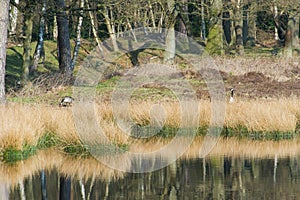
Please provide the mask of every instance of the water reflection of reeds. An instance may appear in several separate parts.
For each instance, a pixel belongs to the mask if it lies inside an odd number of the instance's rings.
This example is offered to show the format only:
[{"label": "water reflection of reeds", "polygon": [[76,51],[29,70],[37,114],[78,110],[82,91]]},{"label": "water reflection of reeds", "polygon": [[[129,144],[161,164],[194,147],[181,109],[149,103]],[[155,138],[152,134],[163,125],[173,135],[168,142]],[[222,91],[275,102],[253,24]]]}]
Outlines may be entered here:
[{"label": "water reflection of reeds", "polygon": [[[31,157],[26,160],[14,163],[15,164],[0,163],[0,183],[4,183],[9,186],[13,188],[18,186],[19,182],[36,174],[43,170],[44,171],[50,171],[55,169],[59,172],[61,176],[68,177],[85,180],[89,178],[95,178],[103,180],[113,180],[117,179],[122,178],[124,173],[122,172],[108,167],[94,158],[93,157],[83,158],[78,157],[76,158],[67,155],[59,151],[52,149],[38,151],[36,155]],[[123,159],[117,161],[121,165],[131,165]]]},{"label": "water reflection of reeds", "polygon": [[[145,167],[145,169],[157,169],[156,167],[173,160],[181,147],[185,148],[187,144],[183,137],[177,144],[166,150],[163,149],[170,141],[149,141],[146,143],[139,143],[133,144],[130,151],[139,154],[138,158],[135,154],[126,153],[119,155],[112,155],[99,159],[92,157],[73,157],[55,149],[41,150],[34,156],[22,161],[12,164],[0,163],[0,182],[15,188],[21,181],[34,175],[42,171],[49,171],[56,169],[61,176],[73,178],[77,180],[86,180],[90,179],[113,180],[123,178],[124,172],[133,172],[141,167]],[[295,140],[291,141],[258,141],[242,140],[231,138],[220,139],[216,145],[207,157],[214,156],[240,157],[247,158],[276,158],[300,155],[300,149],[299,142]],[[199,158],[199,151],[203,142],[203,137],[197,137],[186,152],[179,159],[192,159]],[[113,163],[120,168],[115,169],[105,163]],[[124,169],[124,171],[120,171],[117,169]],[[152,154],[147,154],[150,152],[155,152]],[[141,166],[146,164],[150,166]],[[157,151],[162,149],[163,151]]]}]

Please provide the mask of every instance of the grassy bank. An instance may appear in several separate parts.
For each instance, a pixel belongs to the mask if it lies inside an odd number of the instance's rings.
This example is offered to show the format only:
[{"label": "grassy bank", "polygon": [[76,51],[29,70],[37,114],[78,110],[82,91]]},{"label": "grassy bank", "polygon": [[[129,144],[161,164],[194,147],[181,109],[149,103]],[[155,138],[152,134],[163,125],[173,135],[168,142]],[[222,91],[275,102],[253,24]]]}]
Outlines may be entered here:
[{"label": "grassy bank", "polygon": [[[66,153],[78,155],[88,155],[86,147],[82,144],[82,140],[90,139],[94,140],[95,135],[92,131],[100,127],[111,142],[116,145],[125,149],[130,147],[137,140],[124,133],[116,123],[111,105],[104,103],[95,105],[94,110],[89,110],[83,106],[79,108],[77,114],[73,115],[72,108],[61,108],[54,106],[38,104],[34,105],[14,103],[9,103],[1,107],[0,121],[1,119],[0,147],[2,154],[3,160],[19,160],[27,158],[38,150],[55,146]],[[293,98],[269,101],[242,101],[227,105],[224,127],[222,135],[230,137],[270,140],[277,140],[297,138],[299,130],[300,118],[300,100]],[[166,138],[170,138],[175,135],[178,128],[188,128],[181,120],[181,115],[180,104],[177,102],[167,102],[153,105],[151,102],[134,102],[128,107],[130,117],[135,124],[135,127],[143,127],[148,126],[150,132],[156,131],[154,136],[147,140]],[[205,135],[210,122],[211,113],[210,102],[206,101],[199,101],[198,135]],[[77,128],[74,121],[74,117],[82,123],[86,131],[86,137],[81,135],[81,139],[77,134]],[[131,134],[134,134],[135,128],[131,126]],[[88,113],[95,113],[95,119],[91,114],[85,115]]]}]

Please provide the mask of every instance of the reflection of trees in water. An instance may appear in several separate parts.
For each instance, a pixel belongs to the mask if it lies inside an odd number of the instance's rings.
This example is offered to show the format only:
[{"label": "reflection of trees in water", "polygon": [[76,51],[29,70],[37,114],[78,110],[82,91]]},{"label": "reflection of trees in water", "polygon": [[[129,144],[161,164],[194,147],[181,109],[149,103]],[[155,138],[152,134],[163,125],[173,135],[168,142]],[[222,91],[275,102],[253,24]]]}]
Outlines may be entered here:
[{"label": "reflection of trees in water", "polygon": [[[33,174],[18,182],[17,186],[12,187],[9,195],[11,199],[56,199],[61,195],[68,195],[75,199],[118,199],[120,196],[123,199],[223,199],[247,199],[251,198],[256,199],[273,199],[288,195],[299,196],[300,194],[296,183],[300,178],[300,156],[282,158],[274,156],[262,159],[251,158],[222,156],[208,157],[204,159],[197,159],[179,160],[160,170],[147,173],[126,173],[115,180],[112,174],[107,173],[107,178],[96,176],[98,170],[88,176],[83,176],[85,162],[82,162],[82,174],[72,175],[59,172],[57,168],[50,169]],[[47,195],[43,196],[44,191]]]}]

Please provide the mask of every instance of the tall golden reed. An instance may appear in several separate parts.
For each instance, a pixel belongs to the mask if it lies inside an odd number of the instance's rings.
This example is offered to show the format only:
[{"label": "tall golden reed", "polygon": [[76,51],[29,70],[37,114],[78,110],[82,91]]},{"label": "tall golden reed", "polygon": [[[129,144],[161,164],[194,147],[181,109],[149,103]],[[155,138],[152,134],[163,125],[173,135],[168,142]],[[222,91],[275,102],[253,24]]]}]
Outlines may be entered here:
[{"label": "tall golden reed", "polygon": [[[15,147],[19,149],[25,144],[36,144],[39,137],[50,131],[66,142],[79,142],[79,138],[77,134],[78,127],[75,123],[72,108],[61,108],[48,105],[33,105],[9,103],[1,106],[0,122],[0,148],[2,149],[11,146]],[[268,101],[264,100],[238,101],[233,104],[226,104],[226,111],[225,126],[233,128],[239,126],[245,127],[250,131],[295,131],[297,124],[300,120],[300,100],[293,98]],[[182,125],[181,118],[182,111],[178,102],[165,102],[153,105],[151,102],[133,102],[128,109],[130,120],[137,124],[144,125],[150,124],[154,126],[163,126],[178,127]],[[88,110],[83,106],[79,109],[79,113],[75,114],[76,119],[83,122],[83,126],[86,126],[86,136],[89,137],[88,133],[93,125],[92,120],[95,120],[96,124],[94,131],[97,132],[96,128],[101,128],[109,139],[117,143],[128,143],[130,139],[129,135],[123,133],[122,129],[116,124],[114,117],[112,106],[108,103],[96,104],[93,110]],[[205,126],[209,125],[211,114],[211,103],[202,99],[199,103],[199,126]],[[84,113],[91,112],[91,115],[81,116],[80,112]],[[194,109],[188,112],[195,112]]]}]

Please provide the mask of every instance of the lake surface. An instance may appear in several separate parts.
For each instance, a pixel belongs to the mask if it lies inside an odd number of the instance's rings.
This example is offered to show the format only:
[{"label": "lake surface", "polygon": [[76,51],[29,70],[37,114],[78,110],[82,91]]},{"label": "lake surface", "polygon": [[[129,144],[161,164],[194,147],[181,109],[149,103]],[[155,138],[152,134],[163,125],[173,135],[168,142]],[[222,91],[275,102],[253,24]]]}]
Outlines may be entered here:
[{"label": "lake surface", "polygon": [[[178,199],[272,199],[300,199],[300,155],[295,150],[297,142],[292,144],[286,143],[282,146],[288,146],[293,150],[282,155],[277,152],[286,152],[286,147],[282,148],[280,143],[261,144],[254,141],[253,145],[262,146],[266,145],[277,150],[265,148],[265,152],[259,155],[252,154],[259,148],[252,149],[250,144],[244,147],[249,154],[242,153],[233,155],[222,146],[224,154],[216,154],[200,159],[191,152],[164,168],[146,173],[127,173],[109,168],[92,158],[76,158],[54,151],[45,151],[24,161],[13,164],[0,163],[0,199],[71,199],[169,199],[173,200]],[[152,162],[145,159],[141,162]],[[266,151],[270,151],[267,155]]]}]

